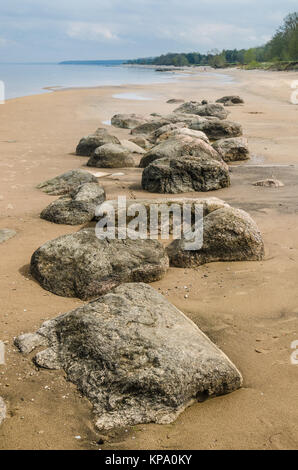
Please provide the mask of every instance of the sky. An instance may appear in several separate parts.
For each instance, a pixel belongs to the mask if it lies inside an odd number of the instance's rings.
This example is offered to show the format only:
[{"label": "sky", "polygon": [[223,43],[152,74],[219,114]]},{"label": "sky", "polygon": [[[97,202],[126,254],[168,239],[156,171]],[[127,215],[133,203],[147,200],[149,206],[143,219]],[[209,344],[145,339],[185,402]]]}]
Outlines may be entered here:
[{"label": "sky", "polygon": [[220,50],[224,48],[248,48],[263,44],[268,41],[287,14],[298,10],[298,0],[116,0],[12,0],[8,1],[2,0],[0,7],[0,62],[52,62],[77,59],[86,60],[125,59],[154,56],[169,52],[189,52],[196,51],[204,53],[216,48]]}]

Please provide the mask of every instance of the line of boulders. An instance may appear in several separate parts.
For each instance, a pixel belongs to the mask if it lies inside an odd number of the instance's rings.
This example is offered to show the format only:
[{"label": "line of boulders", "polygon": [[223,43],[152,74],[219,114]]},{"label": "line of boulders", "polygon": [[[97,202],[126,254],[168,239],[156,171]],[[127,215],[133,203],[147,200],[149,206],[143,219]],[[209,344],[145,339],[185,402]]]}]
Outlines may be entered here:
[{"label": "line of boulders", "polygon": [[[261,260],[265,254],[262,237],[255,223],[246,212],[233,208],[218,198],[179,198],[127,200],[127,210],[134,204],[142,204],[146,209],[149,230],[151,204],[190,204],[194,216],[196,204],[203,205],[203,244],[195,250],[185,250],[185,239],[174,240],[166,247],[158,240],[147,238],[132,239],[128,238],[100,239],[93,228],[83,228],[77,232],[48,241],[33,253],[30,265],[31,273],[43,288],[57,295],[92,301],[83,306],[44,323],[36,333],[28,333],[16,338],[15,345],[26,355],[39,348],[33,359],[38,367],[64,370],[66,375],[93,404],[98,428],[104,430],[142,423],[154,422],[162,424],[172,422],[191,403],[234,391],[242,386],[242,376],[233,363],[199,329],[196,325],[147,283],[161,279],[170,267],[195,267],[214,261]],[[182,105],[168,116],[115,115],[112,119],[113,126],[131,129],[131,141],[122,142],[102,129],[82,139],[77,148],[77,154],[89,157],[88,165],[101,167],[136,166],[136,157],[140,158],[139,165],[143,169],[142,186],[150,191],[169,193],[210,190],[228,186],[230,182],[227,162],[234,158],[240,145],[244,155],[245,140],[236,141],[242,134],[241,126],[226,120],[227,112],[221,104],[196,103],[190,102]],[[105,192],[94,175],[82,170],[73,170],[38,185],[44,193],[61,196],[42,212],[41,217],[56,223],[79,224],[103,217],[94,209],[105,201]],[[114,206],[117,219],[117,201],[107,201]],[[131,211],[126,210],[128,224]],[[220,142],[228,136],[229,143]]]}]

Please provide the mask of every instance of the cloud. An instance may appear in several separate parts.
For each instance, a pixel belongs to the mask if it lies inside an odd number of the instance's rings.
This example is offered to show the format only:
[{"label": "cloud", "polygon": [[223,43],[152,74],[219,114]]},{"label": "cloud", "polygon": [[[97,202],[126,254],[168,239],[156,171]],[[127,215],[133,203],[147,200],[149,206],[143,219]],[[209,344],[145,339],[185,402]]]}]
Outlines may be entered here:
[{"label": "cloud", "polygon": [[71,38],[83,40],[96,41],[100,42],[105,41],[117,40],[119,39],[117,35],[111,31],[111,29],[104,25],[96,23],[80,22],[72,22],[67,26],[66,34]]},{"label": "cloud", "polygon": [[290,12],[297,10],[297,0],[224,0],[119,0],[21,0],[11,0],[0,3],[1,61],[56,61],[72,58],[82,59],[121,58],[125,59],[157,55],[168,52],[178,52],[199,51],[203,53],[211,49],[248,48],[263,44],[272,36],[284,17]]}]

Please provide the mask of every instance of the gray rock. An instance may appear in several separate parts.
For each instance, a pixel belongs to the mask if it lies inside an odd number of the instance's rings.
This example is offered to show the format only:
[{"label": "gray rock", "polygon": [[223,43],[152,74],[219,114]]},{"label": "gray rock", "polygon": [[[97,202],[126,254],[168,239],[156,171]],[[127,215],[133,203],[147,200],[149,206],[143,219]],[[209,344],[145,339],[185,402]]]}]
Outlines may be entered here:
[{"label": "gray rock", "polygon": [[139,154],[137,155],[145,154],[146,152],[144,149],[135,143],[129,140],[121,140],[121,145],[129,151],[129,152]]},{"label": "gray rock", "polygon": [[56,177],[39,184],[37,188],[48,194],[53,195],[62,195],[67,194],[71,192],[80,186],[85,183],[97,183],[97,178],[88,171],[77,169],[79,170],[71,170]]},{"label": "gray rock", "polygon": [[134,158],[132,152],[127,149],[127,148],[120,144],[106,144],[96,149],[88,161],[86,165],[91,167],[106,168],[123,168],[134,167],[136,166]]},{"label": "gray rock", "polygon": [[209,140],[205,133],[201,131],[195,130],[190,129],[186,127],[178,127],[180,128],[173,129],[160,135],[156,141],[156,143],[159,143],[170,138],[174,138],[177,136],[185,135],[193,138],[200,139],[208,143],[209,145]]},{"label": "gray rock", "polygon": [[132,129],[131,132],[132,135],[143,134],[147,135],[151,133],[157,129],[167,124],[169,124],[169,121],[165,119],[157,118],[156,119],[152,119],[151,121],[144,124],[139,125]]},{"label": "gray rock", "polygon": [[208,116],[203,117],[198,115],[183,113],[174,112],[174,113],[169,114],[162,117],[167,121],[172,124],[183,123],[187,126],[185,127],[189,127],[192,125],[203,123],[209,120],[213,120],[213,119],[217,120],[217,118],[211,117],[206,117]]},{"label": "gray rock", "polygon": [[84,137],[80,141],[76,149],[76,154],[80,156],[90,156],[95,150],[97,148],[103,145],[111,143],[112,144],[118,144],[120,143],[119,139],[115,136],[109,135],[107,129],[98,129],[94,134]]},{"label": "gray rock", "polygon": [[244,103],[244,100],[238,96],[236,95],[232,95],[230,96],[225,96],[217,100],[216,99],[216,103],[221,103],[225,104],[229,102],[233,103],[234,104],[240,104]]},{"label": "gray rock", "polygon": [[15,339],[14,343],[17,348],[24,354],[28,354],[30,353],[35,349],[40,346],[47,346],[47,342],[46,338],[45,338],[39,334],[35,333],[28,333],[21,335]]},{"label": "gray rock", "polygon": [[233,161],[239,161],[249,159],[249,151],[247,139],[242,137],[233,138],[223,139],[217,141],[212,145],[215,150],[220,154],[224,161],[228,162]]},{"label": "gray rock", "polygon": [[4,401],[1,396],[0,399],[0,426],[6,417],[6,406]]},{"label": "gray rock", "polygon": [[241,387],[243,381],[240,372],[221,350],[217,348],[197,326],[153,288],[143,283],[121,285],[108,294],[82,307],[76,309],[47,322],[41,327],[41,334],[48,338],[49,348],[36,354],[35,361],[39,367],[64,369],[67,377],[93,404],[97,428],[104,431],[144,423],[170,424],[189,405],[207,398],[227,394]]},{"label": "gray rock", "polygon": [[178,158],[168,159],[167,158],[156,160],[144,169],[142,176],[142,188],[151,192],[160,193],[170,193],[172,194],[185,193],[193,191],[207,191],[219,189],[230,185],[230,180],[228,166],[222,161],[215,160],[209,157],[201,157],[186,156]]},{"label": "gray rock", "polygon": [[151,282],[161,279],[168,269],[168,258],[162,245],[156,240],[107,239],[101,240],[95,236],[95,228],[89,228],[70,235],[65,235],[53,240],[49,241],[36,250],[31,259],[31,272],[35,279],[40,283],[42,287],[58,295],[66,297],[78,297],[82,299],[88,299],[102,294],[123,282]]},{"label": "gray rock", "polygon": [[0,244],[7,241],[8,240],[14,237],[17,233],[15,230],[4,228],[5,229],[0,229]]},{"label": "gray rock", "polygon": [[151,147],[151,143],[144,137],[141,135],[137,135],[133,137],[128,140],[134,143],[144,149],[148,149]]},{"label": "gray rock", "polygon": [[276,179],[272,178],[267,178],[269,179],[261,180],[258,181],[252,184],[255,186],[268,187],[283,187],[284,185],[285,184]]},{"label": "gray rock", "polygon": [[225,207],[214,211],[206,216],[203,221],[203,245],[201,249],[189,251],[185,249],[185,239],[175,240],[168,246],[167,250],[170,260],[170,265],[178,267],[196,267],[210,262],[229,261],[243,261],[262,260],[264,256],[264,243],[260,232],[256,224],[250,216],[244,211],[230,207]]},{"label": "gray rock", "polygon": [[132,113],[133,114],[117,114],[113,116],[111,120],[111,124],[115,127],[128,129],[132,129],[137,126],[143,124],[144,124],[150,120],[150,118],[146,118],[145,116]]},{"label": "gray rock", "polygon": [[229,113],[221,104],[209,103],[211,104],[202,104],[199,102],[192,101],[185,103],[180,106],[173,111],[179,113],[184,113],[202,116],[210,116],[215,117],[219,119],[226,119]]},{"label": "gray rock", "polygon": [[237,137],[242,135],[242,127],[240,124],[230,121],[226,120],[212,119],[214,120],[209,120],[202,122],[194,122],[189,125],[190,129],[199,130],[203,132],[207,135],[209,139],[213,140],[217,140],[232,137]]},{"label": "gray rock", "polygon": [[164,125],[152,132],[148,137],[149,141],[153,143],[156,143],[160,137],[164,134],[167,134],[172,131],[178,129],[187,127],[185,126],[187,125],[183,122],[178,122],[176,123],[172,123]]},{"label": "gray rock", "polygon": [[[126,199],[126,223],[129,224],[135,217],[134,212],[137,211],[140,205],[145,208],[147,216],[147,226],[148,234],[151,227],[151,222],[152,207],[155,206],[163,207],[165,205],[169,207],[173,205],[180,206],[182,214],[183,212],[183,208],[185,204],[191,207],[191,211],[195,223],[195,211],[197,205],[203,205],[203,212],[204,216],[222,207],[229,207],[227,203],[216,197],[201,198],[169,197],[158,197],[160,198],[134,199]],[[119,211],[118,200],[109,200],[105,202],[114,208],[116,224],[118,224],[118,217]],[[171,213],[169,211],[169,233],[172,233],[173,229],[173,218]],[[166,228],[168,222],[162,220],[159,216],[159,233],[164,221]],[[101,220],[104,216],[96,214],[96,220]]]},{"label": "gray rock", "polygon": [[41,218],[58,224],[79,225],[91,221],[94,217],[96,207],[105,200],[105,190],[97,183],[86,183],[76,189],[68,195],[60,197],[60,198],[53,202],[42,211],[40,215]]},{"label": "gray rock", "polygon": [[219,154],[215,151],[211,145],[200,139],[181,134],[166,140],[155,146],[143,156],[138,167],[144,168],[155,160],[165,158],[176,158],[184,156],[202,157],[203,156],[221,161],[222,160]]}]

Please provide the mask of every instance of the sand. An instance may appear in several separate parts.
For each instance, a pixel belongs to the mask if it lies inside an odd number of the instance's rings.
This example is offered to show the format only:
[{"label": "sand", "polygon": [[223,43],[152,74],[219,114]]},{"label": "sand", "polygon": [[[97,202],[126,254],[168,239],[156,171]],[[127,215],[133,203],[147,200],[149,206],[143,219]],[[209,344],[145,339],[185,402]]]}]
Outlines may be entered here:
[{"label": "sand", "polygon": [[[0,106],[0,218],[0,228],[16,229],[17,236],[0,245],[0,280],[1,284],[0,339],[6,343],[6,365],[0,365],[0,394],[7,403],[7,418],[0,429],[0,449],[298,449],[297,365],[291,364],[291,343],[298,339],[298,212],[297,208],[298,188],[297,129],[298,107],[290,103],[291,82],[298,78],[296,73],[226,70],[215,75],[197,76],[194,72],[169,84],[66,90],[12,100]],[[230,119],[242,123],[252,154],[251,162],[232,165],[232,187],[208,194],[224,199],[232,205],[247,210],[257,222],[263,234],[266,247],[266,256],[263,262],[212,263],[193,270],[171,268],[162,281],[152,284],[167,296],[169,300],[193,320],[235,363],[244,376],[244,387],[237,392],[190,406],[172,425],[143,425],[115,433],[103,444],[96,444],[100,437],[95,428],[91,406],[65,378],[62,372],[37,370],[29,359],[20,355],[13,345],[13,338],[22,333],[36,330],[43,321],[81,305],[81,300],[58,297],[42,289],[31,277],[28,270],[31,254],[43,243],[60,235],[73,232],[79,228],[52,224],[39,218],[40,211],[54,198],[34,189],[38,183],[70,169],[84,168],[87,158],[75,156],[73,152],[80,137],[91,132],[116,113],[129,112],[143,113],[172,111],[176,105],[165,104],[169,98],[200,99],[215,99],[228,94],[240,94],[245,100],[245,106],[230,107]],[[106,177],[100,179],[110,199],[125,193],[129,198],[146,196],[140,187],[141,169],[125,169],[117,180]],[[281,179],[285,186],[280,188],[254,187],[252,183],[265,177]],[[123,93],[133,93],[152,100],[112,98]],[[110,128],[119,138],[128,138],[128,130]]]}]

